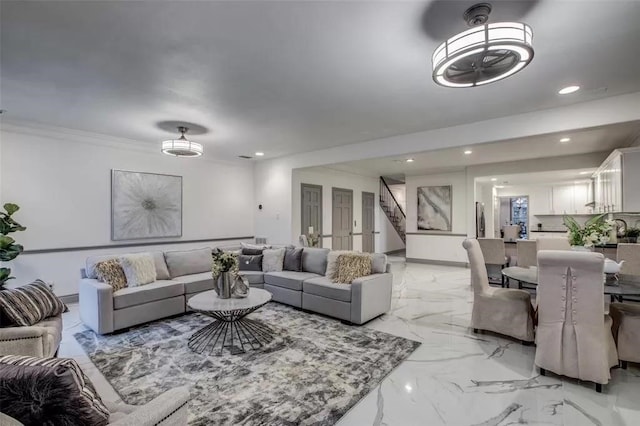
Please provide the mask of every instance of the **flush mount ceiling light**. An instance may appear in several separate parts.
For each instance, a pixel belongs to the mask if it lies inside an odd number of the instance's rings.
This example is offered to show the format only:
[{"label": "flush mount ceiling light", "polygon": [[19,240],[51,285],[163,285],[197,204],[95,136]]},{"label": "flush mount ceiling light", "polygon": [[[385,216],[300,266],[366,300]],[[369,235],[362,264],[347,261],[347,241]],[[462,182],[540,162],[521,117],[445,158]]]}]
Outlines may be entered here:
[{"label": "flush mount ceiling light", "polygon": [[448,39],[437,48],[432,56],[433,78],[437,84],[448,87],[471,87],[488,84],[505,78],[518,72],[530,63],[534,54],[532,43],[533,36],[531,27],[524,23],[506,22],[487,24],[492,5],[485,3],[479,3],[466,10],[464,14],[464,19],[471,28]]},{"label": "flush mount ceiling light", "polygon": [[558,91],[558,94],[563,95],[574,93],[580,89],[580,86],[576,85],[571,85],[573,86],[568,86],[563,88]]},{"label": "flush mount ceiling light", "polygon": [[184,134],[188,131],[188,127],[179,126],[178,130],[181,134],[180,138],[162,141],[162,152],[165,154],[178,157],[195,157],[203,155],[203,148],[201,144],[187,140]]}]

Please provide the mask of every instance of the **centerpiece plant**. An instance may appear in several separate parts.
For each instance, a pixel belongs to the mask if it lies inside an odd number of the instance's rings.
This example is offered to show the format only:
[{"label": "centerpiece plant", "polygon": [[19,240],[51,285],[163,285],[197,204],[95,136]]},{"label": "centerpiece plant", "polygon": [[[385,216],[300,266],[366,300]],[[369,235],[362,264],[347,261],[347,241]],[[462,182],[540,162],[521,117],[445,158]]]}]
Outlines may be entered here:
[{"label": "centerpiece plant", "polygon": [[[14,239],[7,234],[26,230],[26,228],[14,220],[12,216],[19,210],[19,206],[12,203],[7,203],[3,205],[5,212],[0,211],[0,261],[7,262],[15,259],[24,249],[22,245],[16,243]],[[11,276],[11,269],[6,267],[0,267],[0,289],[4,286],[8,280],[15,278]]]},{"label": "centerpiece plant", "polygon": [[609,235],[615,225],[615,221],[606,219],[607,213],[592,217],[582,225],[578,222],[573,217],[565,215],[563,218],[564,225],[568,228],[568,237],[569,241],[572,246],[582,246],[589,248],[599,245],[605,245],[610,239]]},{"label": "centerpiece plant", "polygon": [[226,252],[218,249],[212,253],[212,270],[213,278],[217,279],[225,273],[230,273],[235,279],[239,274],[238,256],[231,252]]}]

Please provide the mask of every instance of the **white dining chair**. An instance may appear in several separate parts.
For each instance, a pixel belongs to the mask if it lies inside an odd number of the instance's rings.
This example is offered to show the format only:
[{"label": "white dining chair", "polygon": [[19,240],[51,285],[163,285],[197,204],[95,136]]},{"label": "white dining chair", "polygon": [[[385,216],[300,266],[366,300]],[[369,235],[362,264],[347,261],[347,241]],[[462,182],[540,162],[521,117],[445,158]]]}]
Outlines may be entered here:
[{"label": "white dining chair", "polygon": [[610,306],[610,314],[613,320],[613,334],[617,347],[618,355],[622,368],[626,370],[628,362],[640,363],[640,305],[628,303],[612,303]]},{"label": "white dining chair", "polygon": [[522,290],[490,287],[484,258],[478,240],[472,239],[467,239],[463,242],[463,246],[467,252],[471,273],[471,282],[474,294],[471,323],[474,332],[485,330],[513,337],[524,342],[530,342],[534,341],[533,311],[530,294],[526,291]]},{"label": "white dining chair", "polygon": [[571,250],[571,246],[567,237],[561,236],[563,237],[541,237],[536,239],[538,252],[542,250]]},{"label": "white dining chair", "polygon": [[501,272],[509,263],[510,259],[506,254],[506,250],[504,240],[499,238],[478,238],[477,240],[481,249],[487,271],[495,272],[495,273],[500,275],[499,278],[491,275],[489,275],[493,283],[500,283],[503,288],[505,285],[505,279]]},{"label": "white dining chair", "polygon": [[640,276],[640,244],[619,243],[617,247],[617,262],[624,261],[620,273],[626,275],[633,275]]},{"label": "white dining chair", "polygon": [[514,242],[518,239],[520,238],[520,233],[521,229],[520,225],[508,225],[503,227],[503,233],[504,241]]},{"label": "white dining chair", "polygon": [[520,239],[516,241],[517,257],[517,266],[524,267],[528,267],[537,266],[537,244],[536,240],[526,240]]},{"label": "white dining chair", "polygon": [[607,384],[610,379],[610,368],[618,364],[618,358],[612,333],[612,319],[604,310],[604,256],[599,253],[551,250],[543,250],[538,252],[538,325],[536,333],[536,347],[535,365],[539,367],[541,375],[545,375],[547,370],[553,373],[596,383],[596,391],[601,392],[603,384]]},{"label": "white dining chair", "polygon": [[309,247],[309,244],[308,239],[306,235],[300,235],[299,238],[299,242],[302,247]]}]

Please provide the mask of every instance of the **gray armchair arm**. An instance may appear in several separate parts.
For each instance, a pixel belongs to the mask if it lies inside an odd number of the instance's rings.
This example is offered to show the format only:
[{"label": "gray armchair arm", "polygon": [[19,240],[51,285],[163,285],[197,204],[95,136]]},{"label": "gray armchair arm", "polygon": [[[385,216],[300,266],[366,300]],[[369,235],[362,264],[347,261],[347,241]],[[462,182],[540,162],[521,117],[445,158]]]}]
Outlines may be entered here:
[{"label": "gray armchair arm", "polygon": [[44,343],[47,333],[43,327],[33,326],[12,327],[0,328],[0,355],[24,355],[36,357],[46,357],[51,355],[44,353]]},{"label": "gray armchair arm", "polygon": [[390,310],[391,306],[392,286],[393,275],[389,273],[383,273],[381,274],[373,274],[368,276],[355,279],[351,285],[351,322],[357,324],[362,324]]},{"label": "gray armchair arm", "polygon": [[84,278],[80,280],[79,287],[79,295],[80,317],[83,322],[97,333],[102,334],[110,333],[114,331],[113,311],[113,294],[111,286],[93,279]]},{"label": "gray armchair arm", "polygon": [[135,409],[136,410],[111,425],[124,426],[157,426],[155,425],[171,426],[186,425],[188,416],[188,402],[190,398],[188,387],[179,387],[168,391],[157,397],[148,403]]}]

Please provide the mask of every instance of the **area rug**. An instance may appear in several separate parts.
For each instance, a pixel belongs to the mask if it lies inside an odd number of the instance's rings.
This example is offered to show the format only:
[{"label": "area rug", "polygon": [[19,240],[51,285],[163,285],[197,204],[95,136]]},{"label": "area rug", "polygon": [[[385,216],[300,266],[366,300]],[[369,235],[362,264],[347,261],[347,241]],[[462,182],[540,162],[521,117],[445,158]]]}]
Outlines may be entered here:
[{"label": "area rug", "polygon": [[418,347],[420,343],[362,327],[346,325],[337,320],[299,311],[272,301],[248,317],[263,321],[273,329],[277,337],[264,348],[237,355],[210,356],[196,354],[187,347],[188,337],[213,319],[193,313],[152,323],[120,334],[100,336],[89,330],[74,335],[90,358],[126,403],[136,405],[144,404],[165,391],[186,384],[191,393],[189,424],[196,425],[332,425],[370,391],[403,360]]}]

